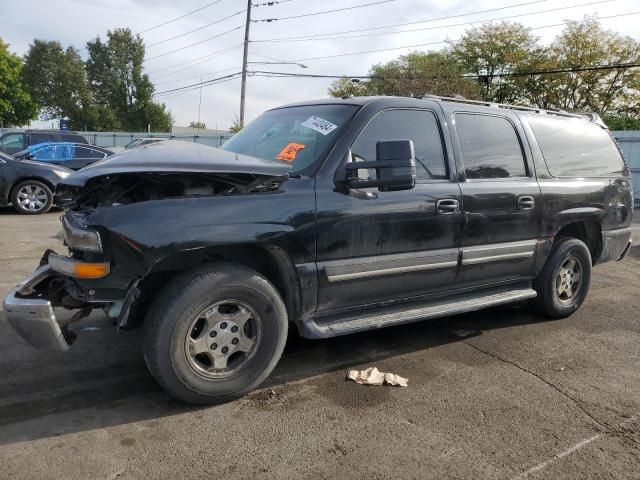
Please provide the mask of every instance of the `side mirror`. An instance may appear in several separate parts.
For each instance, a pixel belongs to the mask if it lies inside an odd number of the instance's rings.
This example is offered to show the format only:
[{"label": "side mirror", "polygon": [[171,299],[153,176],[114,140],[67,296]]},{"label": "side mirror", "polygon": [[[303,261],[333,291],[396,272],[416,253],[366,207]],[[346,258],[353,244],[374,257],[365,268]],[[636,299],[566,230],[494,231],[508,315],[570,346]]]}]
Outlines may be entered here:
[{"label": "side mirror", "polygon": [[[416,180],[415,153],[413,141],[409,140],[391,140],[377,142],[376,149],[376,161],[348,162],[345,166],[347,177],[347,186],[351,188],[362,188],[377,187],[381,191],[391,191],[406,190],[414,188]],[[357,174],[359,169],[376,169],[376,180],[365,180],[359,179]]]}]

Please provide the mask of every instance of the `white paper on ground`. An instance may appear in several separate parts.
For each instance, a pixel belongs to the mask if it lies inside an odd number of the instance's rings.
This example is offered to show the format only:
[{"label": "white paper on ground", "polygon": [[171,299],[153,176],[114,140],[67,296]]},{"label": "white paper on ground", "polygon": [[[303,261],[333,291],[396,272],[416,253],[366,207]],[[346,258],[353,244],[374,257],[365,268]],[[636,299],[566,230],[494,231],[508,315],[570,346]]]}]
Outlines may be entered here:
[{"label": "white paper on ground", "polygon": [[408,387],[408,379],[404,378],[392,373],[385,373],[381,372],[375,367],[371,367],[363,371],[353,370],[349,370],[346,378],[359,384],[368,385],[382,385],[383,383],[392,386]]}]

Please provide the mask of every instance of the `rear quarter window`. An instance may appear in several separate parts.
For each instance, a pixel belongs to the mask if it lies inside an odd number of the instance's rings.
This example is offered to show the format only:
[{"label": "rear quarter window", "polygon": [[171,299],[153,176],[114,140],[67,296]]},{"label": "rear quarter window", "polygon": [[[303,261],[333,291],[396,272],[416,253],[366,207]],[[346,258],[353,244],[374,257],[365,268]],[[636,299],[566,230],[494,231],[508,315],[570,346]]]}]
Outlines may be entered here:
[{"label": "rear quarter window", "polygon": [[550,173],[555,177],[587,177],[625,175],[626,169],[620,153],[608,131],[595,124],[585,120],[548,116],[528,116],[527,120],[534,134]]}]

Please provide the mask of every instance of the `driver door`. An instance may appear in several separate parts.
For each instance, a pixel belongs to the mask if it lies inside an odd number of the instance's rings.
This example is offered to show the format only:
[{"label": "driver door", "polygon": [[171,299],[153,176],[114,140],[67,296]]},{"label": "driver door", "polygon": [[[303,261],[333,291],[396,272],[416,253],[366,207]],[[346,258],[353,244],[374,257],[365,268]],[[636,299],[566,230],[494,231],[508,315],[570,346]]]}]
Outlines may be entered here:
[{"label": "driver door", "polygon": [[452,181],[452,161],[443,140],[440,118],[435,111],[424,109],[392,109],[379,112],[372,117],[351,146],[352,157],[356,161],[375,161],[377,141],[409,139],[414,142],[416,153],[417,184],[412,190],[382,192],[375,188],[339,190],[318,189],[316,193],[318,210],[317,256],[319,276],[318,283],[318,314],[329,314],[352,308],[392,302],[450,289],[454,282],[457,270],[461,235],[461,192],[458,184]]}]

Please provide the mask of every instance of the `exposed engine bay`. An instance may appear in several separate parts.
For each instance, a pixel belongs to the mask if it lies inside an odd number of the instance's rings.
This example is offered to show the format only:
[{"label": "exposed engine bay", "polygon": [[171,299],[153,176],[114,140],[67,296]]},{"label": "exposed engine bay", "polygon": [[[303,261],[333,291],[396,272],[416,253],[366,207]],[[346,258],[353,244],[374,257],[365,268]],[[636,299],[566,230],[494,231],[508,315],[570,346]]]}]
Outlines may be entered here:
[{"label": "exposed engine bay", "polygon": [[126,173],[94,178],[83,187],[61,185],[56,194],[56,201],[59,205],[79,209],[109,207],[156,200],[207,196],[264,193],[277,191],[285,178],[244,173],[221,174],[197,172],[162,173],[154,172],[145,172],[141,173]]}]

